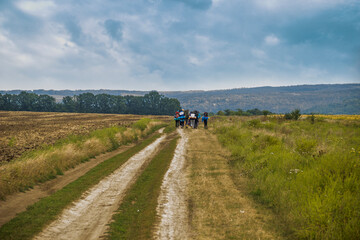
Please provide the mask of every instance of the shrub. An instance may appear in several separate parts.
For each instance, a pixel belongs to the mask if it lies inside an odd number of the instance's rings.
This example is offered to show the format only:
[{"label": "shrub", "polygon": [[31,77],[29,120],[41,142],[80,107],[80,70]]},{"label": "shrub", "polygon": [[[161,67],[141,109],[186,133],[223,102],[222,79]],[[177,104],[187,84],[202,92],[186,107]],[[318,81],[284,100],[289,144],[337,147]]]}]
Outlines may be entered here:
[{"label": "shrub", "polygon": [[290,113],[285,113],[284,118],[287,120],[298,120],[300,118],[301,114],[299,109],[296,109],[294,110]]},{"label": "shrub", "polygon": [[133,128],[138,129],[142,131],[146,129],[147,126],[151,120],[152,119],[147,118],[143,118],[139,120],[132,125]]}]

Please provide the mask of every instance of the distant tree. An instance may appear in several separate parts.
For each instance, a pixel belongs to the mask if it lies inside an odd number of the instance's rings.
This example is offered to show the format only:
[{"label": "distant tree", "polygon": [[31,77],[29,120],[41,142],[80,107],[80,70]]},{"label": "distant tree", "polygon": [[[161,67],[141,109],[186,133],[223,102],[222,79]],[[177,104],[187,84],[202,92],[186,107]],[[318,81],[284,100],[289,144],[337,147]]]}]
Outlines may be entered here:
[{"label": "distant tree", "polygon": [[301,116],[300,109],[296,109],[294,110],[290,113],[285,113],[284,118],[287,120],[298,120],[300,117]]},{"label": "distant tree", "polygon": [[220,111],[217,112],[217,115],[221,116],[225,116],[225,113],[224,112],[220,110]]},{"label": "distant tree", "polygon": [[113,111],[113,113],[122,114],[126,113],[127,109],[125,98],[122,96],[114,96],[115,98],[116,103],[115,104]]},{"label": "distant tree", "polygon": [[229,109],[225,109],[227,110],[224,110],[225,115],[227,116],[234,115],[232,113],[234,112]]},{"label": "distant tree", "polygon": [[258,109],[259,108],[256,108],[252,109],[246,111],[251,115],[263,115],[263,112]]},{"label": "distant tree", "polygon": [[6,94],[4,95],[0,94],[0,110],[21,111],[44,111],[51,112],[55,111],[66,112],[97,113],[118,113],[141,114],[166,115],[172,115],[175,111],[180,109],[180,102],[176,99],[172,98],[168,98],[155,91],[150,92],[144,96],[117,96],[106,94],[101,94],[95,95],[92,93],[83,93],[72,97],[68,96],[64,97],[61,103],[56,103],[55,98],[48,95],[38,95],[34,93],[28,93],[23,91],[18,94]]},{"label": "distant tree", "polygon": [[54,112],[56,109],[56,102],[55,98],[48,95],[39,95],[35,104],[33,111],[39,111],[50,112]]},{"label": "distant tree", "polygon": [[63,98],[62,103],[62,107],[61,111],[68,112],[75,112],[77,110],[76,103],[73,97],[67,96]]},{"label": "distant tree", "polygon": [[152,91],[147,94],[145,94],[143,98],[144,108],[143,110],[145,115],[146,114],[159,115],[160,113],[160,107],[162,98],[164,98],[164,96],[159,94],[157,91]]},{"label": "distant tree", "polygon": [[90,93],[84,93],[79,95],[78,95],[76,99],[77,103],[77,107],[78,107],[77,111],[83,113],[92,113],[96,112],[96,99],[94,94]]},{"label": "distant tree", "polygon": [[244,112],[243,110],[239,108],[240,109],[237,109],[236,115],[241,116],[245,113]]},{"label": "distant tree", "polygon": [[126,113],[131,114],[144,114],[145,111],[144,110],[143,101],[141,96],[125,96],[125,103],[127,107]]},{"label": "distant tree", "polygon": [[262,113],[262,115],[267,116],[271,114],[271,112],[267,110],[263,110]]},{"label": "distant tree", "polygon": [[298,120],[300,117],[301,116],[300,109],[295,109],[295,110],[291,112],[291,114],[294,120]]}]

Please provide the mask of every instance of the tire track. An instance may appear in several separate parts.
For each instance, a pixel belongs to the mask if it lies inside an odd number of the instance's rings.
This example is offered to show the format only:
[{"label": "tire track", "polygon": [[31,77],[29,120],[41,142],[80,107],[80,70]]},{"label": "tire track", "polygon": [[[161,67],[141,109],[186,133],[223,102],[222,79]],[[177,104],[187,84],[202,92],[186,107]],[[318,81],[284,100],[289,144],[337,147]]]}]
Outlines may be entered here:
[{"label": "tire track", "polygon": [[98,239],[105,231],[113,213],[118,207],[126,191],[136,179],[141,169],[151,158],[156,152],[160,145],[164,140],[166,136],[163,136],[132,157],[120,168],[104,179],[84,194],[82,199],[75,202],[72,207],[65,209],[60,217],[52,223],[36,237],[33,239],[85,239]]},{"label": "tire track", "polygon": [[162,239],[166,240],[173,239],[190,239],[190,230],[188,218],[187,195],[186,191],[187,181],[185,174],[186,169],[185,162],[185,154],[187,139],[186,134],[178,128],[178,132],[181,138],[175,150],[175,153],[169,168],[164,177],[161,188],[161,192],[158,200],[157,213],[160,219],[158,226],[155,227],[155,239]]}]

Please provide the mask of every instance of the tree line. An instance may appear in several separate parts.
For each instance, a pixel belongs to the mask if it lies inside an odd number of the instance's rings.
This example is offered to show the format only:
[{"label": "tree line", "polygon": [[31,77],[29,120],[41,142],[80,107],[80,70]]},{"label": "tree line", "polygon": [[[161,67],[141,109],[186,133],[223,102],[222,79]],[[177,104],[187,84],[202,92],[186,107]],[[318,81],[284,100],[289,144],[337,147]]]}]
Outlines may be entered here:
[{"label": "tree line", "polygon": [[103,113],[126,114],[155,115],[171,115],[180,108],[180,103],[177,99],[165,97],[156,91],[152,91],[142,96],[118,96],[106,94],[99,94],[95,95],[91,93],[85,93],[73,96],[67,96],[63,98],[62,102],[57,103],[54,97],[47,95],[40,95],[23,91],[19,94],[0,94],[0,110],[13,111],[27,111],[50,112],[66,112],[89,113]]}]

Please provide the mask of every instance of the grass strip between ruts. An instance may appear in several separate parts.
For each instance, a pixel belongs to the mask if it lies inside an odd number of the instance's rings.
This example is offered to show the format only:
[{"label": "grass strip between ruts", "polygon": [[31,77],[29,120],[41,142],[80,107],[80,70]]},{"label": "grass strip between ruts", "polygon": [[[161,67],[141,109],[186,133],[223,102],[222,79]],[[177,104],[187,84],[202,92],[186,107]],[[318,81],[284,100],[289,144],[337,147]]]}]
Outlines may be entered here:
[{"label": "grass strip between ruts", "polygon": [[152,239],[152,235],[156,218],[156,211],[160,189],[164,175],[168,169],[174,154],[178,138],[176,138],[167,143],[167,144],[160,153],[155,156],[133,186],[128,191],[118,210],[118,213],[113,216],[113,222],[111,223],[107,238],[110,239]]},{"label": "grass strip between ruts", "polygon": [[161,134],[157,134],[147,139],[146,139],[130,149],[101,163],[76,180],[50,196],[42,199],[27,208],[27,210],[21,213],[0,228],[0,239],[4,240],[9,239],[29,239],[41,231],[45,225],[56,219],[57,216],[61,213],[63,209],[74,201],[80,198],[84,192],[117,169],[131,157],[156,140]]}]

